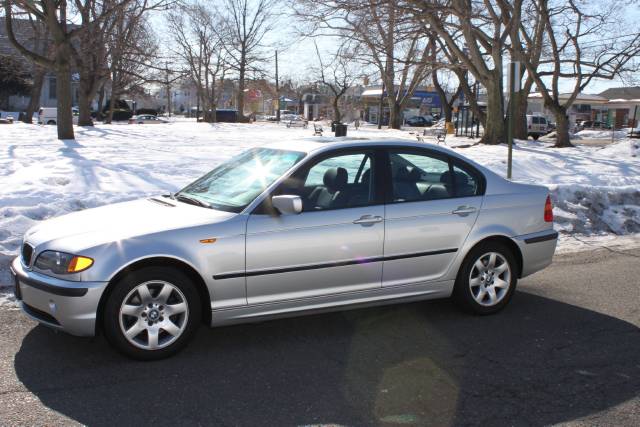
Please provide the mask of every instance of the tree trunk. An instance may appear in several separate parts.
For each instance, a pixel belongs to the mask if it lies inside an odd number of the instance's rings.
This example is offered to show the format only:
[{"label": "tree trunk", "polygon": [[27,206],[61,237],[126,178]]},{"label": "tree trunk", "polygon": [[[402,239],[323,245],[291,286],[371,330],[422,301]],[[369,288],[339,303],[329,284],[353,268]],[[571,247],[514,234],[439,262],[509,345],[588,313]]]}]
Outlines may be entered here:
[{"label": "tree trunk", "polygon": [[245,122],[244,109],[244,99],[245,77],[245,73],[244,54],[242,56],[239,73],[238,90],[237,98],[238,120],[240,122]]},{"label": "tree trunk", "polygon": [[91,101],[93,97],[93,89],[89,86],[91,86],[91,82],[87,81],[90,80],[81,75],[79,85],[79,92],[78,107],[79,111],[78,124],[80,126],[93,126],[93,123],[91,115]]},{"label": "tree trunk", "polygon": [[514,120],[513,137],[516,139],[526,140],[528,137],[527,121],[526,117],[527,113],[527,102],[528,92],[520,91],[515,93],[513,97],[514,107]]},{"label": "tree trunk", "polygon": [[107,116],[104,122],[106,124],[111,124],[113,120],[113,117],[116,101],[118,94],[115,90],[115,86],[112,82],[112,87],[110,96],[108,112],[107,111]]},{"label": "tree trunk", "polygon": [[402,124],[402,120],[401,107],[399,103],[394,99],[389,102],[390,112],[389,125],[388,127],[392,129],[400,129]]},{"label": "tree trunk", "polygon": [[33,84],[30,95],[30,100],[25,113],[24,122],[30,124],[32,123],[32,119],[33,115],[40,106],[40,100],[42,88],[46,71],[40,67],[35,66],[35,69],[33,79]]},{"label": "tree trunk", "polygon": [[499,87],[492,87],[495,85],[487,86],[487,100],[486,121],[484,124],[484,134],[480,141],[480,143],[492,145],[496,145],[505,141],[504,109],[502,93]]},{"label": "tree trunk", "polygon": [[97,118],[98,120],[102,120],[103,116],[103,110],[102,112],[103,106],[105,92],[104,83],[104,81],[100,88],[98,93],[97,110]]},{"label": "tree trunk", "polygon": [[385,87],[384,82],[382,85],[382,89],[381,94],[378,101],[378,119],[377,128],[381,130],[383,118],[383,103]]},{"label": "tree trunk", "polygon": [[72,108],[71,70],[69,58],[71,57],[68,47],[58,45],[56,51],[56,84],[57,91],[56,95],[57,99],[57,127],[58,139],[74,139]]},{"label": "tree trunk", "polygon": [[555,146],[557,148],[574,147],[570,140],[569,127],[569,121],[568,117],[564,108],[554,109],[556,121],[556,132],[557,138]]},{"label": "tree trunk", "polygon": [[341,113],[339,109],[338,102],[339,104],[339,99],[338,97],[334,97],[332,104],[334,113],[334,121],[339,122],[341,122],[342,117]]}]

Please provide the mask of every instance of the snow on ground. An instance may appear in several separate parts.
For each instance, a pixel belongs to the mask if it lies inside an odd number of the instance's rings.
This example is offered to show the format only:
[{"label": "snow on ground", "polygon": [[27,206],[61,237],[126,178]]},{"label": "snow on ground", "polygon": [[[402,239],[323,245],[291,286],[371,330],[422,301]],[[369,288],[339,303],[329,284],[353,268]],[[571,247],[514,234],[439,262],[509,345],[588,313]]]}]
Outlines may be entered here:
[{"label": "snow on ground", "polygon": [[[294,138],[334,139],[332,136],[312,137],[313,129],[289,128],[273,123],[233,124],[208,124],[185,120],[176,120],[169,124],[147,125],[98,125],[93,128],[76,127],[76,140],[58,141],[55,127],[19,124],[0,125],[0,287],[9,285],[8,263],[17,253],[24,232],[39,221],[73,211],[140,197],[177,190],[233,155],[247,148],[268,142]],[[548,185],[555,202],[556,228],[563,233],[561,246],[573,236],[639,233],[640,229],[640,157],[632,157],[633,140],[623,139],[606,147],[580,146],[570,149],[552,149],[549,143],[520,140],[514,149],[514,181]],[[447,145],[502,175],[506,175],[507,146],[485,146],[465,137],[447,137]],[[406,138],[415,140],[415,134],[421,130],[378,130],[375,126],[365,125],[357,131],[349,126],[349,138]],[[569,246],[575,247],[575,238]]]}]

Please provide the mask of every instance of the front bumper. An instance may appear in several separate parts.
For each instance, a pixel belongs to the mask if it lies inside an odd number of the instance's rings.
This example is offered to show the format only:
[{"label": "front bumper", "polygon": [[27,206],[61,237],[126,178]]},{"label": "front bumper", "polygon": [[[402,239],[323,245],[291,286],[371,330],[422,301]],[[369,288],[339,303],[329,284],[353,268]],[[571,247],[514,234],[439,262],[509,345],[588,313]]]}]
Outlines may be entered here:
[{"label": "front bumper", "polygon": [[47,326],[79,336],[95,336],[97,311],[100,299],[107,285],[107,282],[75,282],[58,279],[25,269],[19,258],[15,258],[10,267],[11,272],[14,277],[15,293],[23,311],[31,318]]},{"label": "front bumper", "polygon": [[520,249],[523,260],[523,265],[521,277],[524,277],[543,269],[551,264],[556,247],[558,238],[558,233],[552,229],[520,236],[514,238]]}]

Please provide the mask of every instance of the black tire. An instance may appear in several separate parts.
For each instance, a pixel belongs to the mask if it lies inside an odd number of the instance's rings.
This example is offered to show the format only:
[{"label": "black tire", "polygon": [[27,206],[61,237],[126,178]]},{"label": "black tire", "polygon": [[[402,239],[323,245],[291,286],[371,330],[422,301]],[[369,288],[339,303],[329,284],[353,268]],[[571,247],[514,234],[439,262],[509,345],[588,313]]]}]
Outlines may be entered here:
[{"label": "black tire", "polygon": [[533,133],[532,138],[537,141],[539,139],[540,135],[538,134],[534,134]]},{"label": "black tire", "polygon": [[[186,346],[199,326],[202,318],[201,303],[196,286],[185,274],[175,268],[159,267],[146,267],[128,274],[115,284],[113,289],[109,295],[102,314],[103,329],[106,337],[110,344],[123,354],[129,357],[140,360],[158,360],[174,355]],[[164,347],[152,350],[138,347],[130,342],[125,336],[121,327],[120,312],[121,305],[134,289],[144,282],[162,281],[169,283],[181,291],[171,295],[185,298],[187,306],[187,314],[184,327],[181,334],[170,344]],[[160,334],[170,337],[162,328]],[[147,305],[142,303],[141,307]]]},{"label": "black tire", "polygon": [[[517,278],[519,274],[518,267],[515,257],[509,248],[503,244],[498,242],[486,242],[479,245],[474,248],[468,253],[459,270],[455,283],[452,297],[455,303],[464,311],[480,315],[487,315],[496,313],[503,309],[510,301],[516,288],[517,282]],[[471,273],[475,263],[484,255],[493,252],[499,254],[505,259],[509,267],[509,287],[499,301],[493,305],[482,305],[475,299],[470,284]]]},{"label": "black tire", "polygon": [[56,125],[56,122],[53,120],[49,120],[47,123],[47,125]]}]

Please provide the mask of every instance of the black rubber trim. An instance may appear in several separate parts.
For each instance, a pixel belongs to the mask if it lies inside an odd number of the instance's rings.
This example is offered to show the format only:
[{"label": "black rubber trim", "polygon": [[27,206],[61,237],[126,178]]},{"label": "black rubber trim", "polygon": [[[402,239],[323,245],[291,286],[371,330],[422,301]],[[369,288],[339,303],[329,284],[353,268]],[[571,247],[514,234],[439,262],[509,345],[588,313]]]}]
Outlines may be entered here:
[{"label": "black rubber trim", "polygon": [[248,277],[264,275],[285,273],[328,268],[336,267],[359,264],[364,264],[376,262],[387,261],[444,254],[457,252],[457,248],[453,249],[447,249],[435,251],[414,253],[409,254],[374,257],[319,264],[273,269],[261,270],[246,272],[231,273],[215,275],[212,277],[216,280],[244,277]]},{"label": "black rubber trim", "polygon": [[23,302],[23,310],[32,316],[44,322],[52,324],[60,327],[60,324],[54,317],[47,313],[29,305]]},{"label": "black rubber trim", "polygon": [[541,236],[524,239],[524,242],[527,244],[537,243],[547,241],[554,240],[558,238],[558,232],[553,231],[555,232]]},{"label": "black rubber trim", "polygon": [[43,282],[28,278],[24,276],[18,275],[18,279],[22,284],[47,292],[56,295],[68,297],[81,297],[87,294],[88,290],[87,288],[64,287],[54,286]]}]

